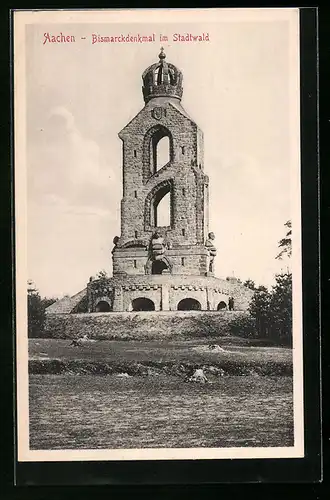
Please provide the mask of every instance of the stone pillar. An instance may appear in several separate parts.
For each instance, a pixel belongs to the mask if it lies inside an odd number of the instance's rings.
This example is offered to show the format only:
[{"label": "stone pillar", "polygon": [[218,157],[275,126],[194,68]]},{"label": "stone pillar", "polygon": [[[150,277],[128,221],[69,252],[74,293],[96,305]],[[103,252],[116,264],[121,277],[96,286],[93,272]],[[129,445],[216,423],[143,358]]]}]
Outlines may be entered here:
[{"label": "stone pillar", "polygon": [[167,284],[162,284],[161,291],[161,308],[159,308],[163,311],[168,311],[170,310],[169,303],[169,285]]},{"label": "stone pillar", "polygon": [[123,310],[123,296],[122,287],[120,286],[116,286],[114,289],[114,294],[113,311],[116,312],[122,312]]},{"label": "stone pillar", "polygon": [[206,296],[207,310],[210,310],[211,309],[210,298],[210,294],[209,289],[210,288],[206,287]]}]

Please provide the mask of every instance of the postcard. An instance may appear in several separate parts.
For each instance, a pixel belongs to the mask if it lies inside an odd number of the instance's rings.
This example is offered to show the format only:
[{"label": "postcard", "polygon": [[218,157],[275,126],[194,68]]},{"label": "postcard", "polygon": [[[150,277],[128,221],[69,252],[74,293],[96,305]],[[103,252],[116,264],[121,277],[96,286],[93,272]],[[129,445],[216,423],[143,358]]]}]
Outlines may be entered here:
[{"label": "postcard", "polygon": [[14,11],[14,83],[17,393],[17,441],[19,462],[284,458],[304,458],[303,343],[301,257],[301,210],[299,8],[271,9],[201,9]]}]

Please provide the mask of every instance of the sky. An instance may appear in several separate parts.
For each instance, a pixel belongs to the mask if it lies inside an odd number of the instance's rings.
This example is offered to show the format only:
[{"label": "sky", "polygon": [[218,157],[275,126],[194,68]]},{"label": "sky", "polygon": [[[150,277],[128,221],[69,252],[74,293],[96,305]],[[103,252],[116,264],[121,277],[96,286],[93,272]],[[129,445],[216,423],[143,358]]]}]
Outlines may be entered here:
[{"label": "sky", "polygon": [[[289,24],[286,20],[265,21],[255,18],[221,21],[221,16],[218,22],[146,24],[31,24],[26,27],[26,83],[27,247],[28,275],[43,296],[60,296],[76,293],[84,288],[90,276],[103,269],[111,275],[112,267],[111,254],[113,236],[120,234],[120,204],[122,193],[122,144],[117,133],[144,107],[141,76],[145,68],[157,61],[160,45],[164,46],[168,61],[179,67],[183,73],[183,106],[204,132],[205,172],[210,177],[210,230],[215,233],[217,250],[215,272],[218,277],[235,276],[243,280],[252,279],[258,284],[271,285],[275,276],[286,264],[276,260],[278,242],[285,234],[284,223],[292,216],[292,199],[290,185],[292,169],[299,168],[292,156],[293,141],[291,116],[292,98],[292,74],[299,69],[292,65],[290,47],[297,41],[290,39]],[[91,43],[92,33],[103,35],[156,33],[156,42],[146,44],[123,44]],[[209,33],[210,42],[172,42],[172,33]],[[77,43],[43,43],[45,32],[75,35]],[[159,33],[169,36],[169,41],[159,43]]]}]

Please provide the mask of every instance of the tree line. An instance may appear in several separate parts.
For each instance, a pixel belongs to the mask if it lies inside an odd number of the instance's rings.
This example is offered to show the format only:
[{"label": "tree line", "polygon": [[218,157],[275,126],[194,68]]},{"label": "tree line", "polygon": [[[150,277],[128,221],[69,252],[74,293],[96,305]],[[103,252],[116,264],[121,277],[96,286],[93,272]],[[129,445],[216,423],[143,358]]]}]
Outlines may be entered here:
[{"label": "tree line", "polygon": [[[288,269],[287,272],[282,272],[275,275],[275,283],[270,290],[264,286],[256,286],[254,281],[250,279],[242,283],[255,292],[249,307],[249,312],[252,319],[249,325],[245,325],[247,330],[253,328],[257,337],[270,340],[285,345],[292,345],[292,274]],[[292,253],[292,226],[290,220],[285,223],[286,231],[286,236],[279,241],[278,246],[280,251],[275,259],[282,260],[285,256],[290,260]]]}]

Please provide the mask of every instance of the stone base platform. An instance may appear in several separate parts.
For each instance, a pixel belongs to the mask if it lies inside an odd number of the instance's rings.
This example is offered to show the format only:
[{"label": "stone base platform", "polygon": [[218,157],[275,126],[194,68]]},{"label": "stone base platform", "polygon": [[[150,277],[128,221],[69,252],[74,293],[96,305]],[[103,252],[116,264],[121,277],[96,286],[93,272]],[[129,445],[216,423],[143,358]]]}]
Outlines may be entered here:
[{"label": "stone base platform", "polygon": [[63,299],[55,303],[47,309],[47,313],[73,313],[154,311],[173,311],[188,310],[215,311],[229,308],[229,298],[233,298],[233,309],[242,311],[247,310],[253,294],[251,290],[236,281],[232,282],[212,276],[163,275],[119,275],[109,278],[102,278],[90,281],[85,289],[72,297]]}]

